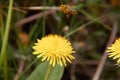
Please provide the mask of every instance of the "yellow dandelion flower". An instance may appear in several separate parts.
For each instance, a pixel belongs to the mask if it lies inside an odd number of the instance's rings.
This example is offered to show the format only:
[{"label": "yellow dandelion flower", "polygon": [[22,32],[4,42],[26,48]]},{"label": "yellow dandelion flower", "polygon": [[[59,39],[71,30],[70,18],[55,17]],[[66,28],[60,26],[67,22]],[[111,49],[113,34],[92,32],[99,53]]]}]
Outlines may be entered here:
[{"label": "yellow dandelion flower", "polygon": [[64,37],[57,35],[51,35],[53,34],[46,36],[41,39],[42,40],[37,40],[37,44],[36,42],[34,47],[33,45],[33,49],[36,50],[32,53],[38,56],[36,57],[39,58],[41,57],[42,59],[42,61],[49,61],[50,65],[54,66],[53,67],[57,64],[61,66],[65,65],[66,67],[66,62],[70,62],[70,64],[72,59],[73,61],[74,57],[72,54],[73,52],[74,54],[75,50],[74,52],[70,42]]},{"label": "yellow dandelion flower", "polygon": [[120,38],[118,39],[116,39],[115,43],[114,43],[109,47],[108,48],[106,52],[110,53],[108,55],[108,56],[113,58],[113,59],[117,60],[118,65],[120,62]]},{"label": "yellow dandelion flower", "polygon": [[61,11],[62,11],[66,14],[67,18],[71,15],[73,14],[77,14],[77,11],[70,6],[62,4],[60,7]]}]

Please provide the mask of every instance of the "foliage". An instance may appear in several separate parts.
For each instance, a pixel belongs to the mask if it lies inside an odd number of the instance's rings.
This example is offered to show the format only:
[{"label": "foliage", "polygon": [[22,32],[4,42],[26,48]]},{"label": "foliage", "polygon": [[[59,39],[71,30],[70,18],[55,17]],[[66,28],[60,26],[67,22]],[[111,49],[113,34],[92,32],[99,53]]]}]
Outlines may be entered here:
[{"label": "foliage", "polygon": [[[52,69],[49,75],[48,80],[88,80],[92,79],[95,74],[97,68],[100,61],[104,55],[103,53],[104,53],[108,45],[109,37],[111,37],[111,33],[114,32],[114,26],[117,26],[117,32],[112,34],[115,34],[116,36],[112,42],[114,42],[115,39],[119,37],[120,33],[120,23],[119,25],[120,17],[120,1],[118,0],[22,0],[24,1],[16,0],[1,0],[0,3],[0,45],[0,52],[1,50],[0,57],[0,80],[34,80],[41,79],[41,80],[45,79],[46,71],[49,67],[47,62],[42,62],[40,58],[36,60],[36,57],[31,53],[33,52],[32,47],[38,38],[39,39],[40,39],[46,35],[53,34],[64,36],[70,40],[71,42],[75,51],[75,60],[71,62],[73,63],[71,64],[67,64],[67,66],[65,67],[57,65]],[[119,73],[120,75],[119,67],[115,65],[115,61],[114,61],[109,58],[108,58],[100,76],[101,76],[99,80],[120,80]],[[59,7],[62,5],[67,6],[67,8],[64,8],[62,12]],[[70,15],[67,17],[65,16]]]}]

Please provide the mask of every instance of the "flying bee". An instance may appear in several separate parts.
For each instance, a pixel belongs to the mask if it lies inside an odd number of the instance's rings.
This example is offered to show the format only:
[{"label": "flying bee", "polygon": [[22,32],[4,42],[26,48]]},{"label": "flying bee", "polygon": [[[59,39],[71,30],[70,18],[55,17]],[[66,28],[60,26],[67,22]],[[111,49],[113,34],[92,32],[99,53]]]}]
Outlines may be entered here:
[{"label": "flying bee", "polygon": [[74,14],[78,14],[76,10],[70,6],[66,5],[63,5],[63,3],[60,7],[61,11],[62,11],[66,14],[67,18],[71,15]]}]

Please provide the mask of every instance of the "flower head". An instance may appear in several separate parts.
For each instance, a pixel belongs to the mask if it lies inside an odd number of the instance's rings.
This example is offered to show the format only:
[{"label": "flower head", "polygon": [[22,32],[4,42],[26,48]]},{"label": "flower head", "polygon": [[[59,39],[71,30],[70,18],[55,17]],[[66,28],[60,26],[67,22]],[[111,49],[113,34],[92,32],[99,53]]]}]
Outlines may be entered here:
[{"label": "flower head", "polygon": [[66,14],[67,18],[71,15],[73,14],[77,14],[77,11],[70,6],[62,4],[60,7],[61,11],[62,11]]},{"label": "flower head", "polygon": [[108,55],[108,56],[114,58],[112,59],[117,59],[117,62],[119,65],[120,61],[120,38],[118,39],[116,39],[115,43],[114,43],[109,47],[108,48],[106,52],[110,53]]},{"label": "flower head", "polygon": [[37,58],[41,57],[43,62],[44,61],[46,60],[49,61],[50,65],[54,66],[53,67],[57,64],[61,66],[65,65],[66,67],[66,63],[67,61],[71,63],[71,60],[75,59],[73,58],[75,57],[71,54],[75,52],[75,50],[74,52],[70,42],[66,39],[64,39],[66,38],[61,36],[55,35],[49,35],[44,37],[40,40],[37,40],[37,44],[36,42],[34,47],[33,45],[33,49],[36,50],[32,53],[38,56],[37,57]]}]

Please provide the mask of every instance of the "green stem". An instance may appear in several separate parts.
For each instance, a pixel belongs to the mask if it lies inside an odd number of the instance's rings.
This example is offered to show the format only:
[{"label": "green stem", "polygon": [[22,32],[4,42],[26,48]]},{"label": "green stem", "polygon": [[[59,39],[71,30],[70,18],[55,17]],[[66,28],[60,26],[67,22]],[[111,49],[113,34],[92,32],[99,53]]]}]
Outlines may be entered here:
[{"label": "green stem", "polygon": [[36,59],[30,63],[25,69],[20,76],[20,80],[23,76],[24,74],[25,76],[25,72],[28,71],[29,68],[36,62],[37,62],[38,59]]},{"label": "green stem", "polygon": [[45,76],[44,80],[48,80],[49,78],[50,73],[52,69],[52,66],[50,65],[49,64],[46,75]]},{"label": "green stem", "polygon": [[1,32],[1,39],[3,39],[4,31],[4,25],[2,12],[2,8],[0,8],[0,20]]},{"label": "green stem", "polygon": [[[11,2],[9,3],[9,8],[8,8],[8,15],[7,15],[6,29],[5,29],[5,32],[3,37],[3,44],[2,44],[2,48],[1,48],[1,55],[0,55],[0,70],[3,63],[3,62],[5,67],[7,67],[5,64],[7,63],[3,61],[7,61],[5,60],[6,59],[6,47],[7,47],[7,42],[8,42],[8,34],[9,34],[9,29],[10,29],[11,16],[12,16],[12,5],[13,5],[13,0],[9,0]],[[4,74],[5,76],[6,77],[6,74]],[[6,70],[3,70],[6,71]],[[7,73],[7,72],[4,72]],[[5,69],[6,69],[6,68]],[[6,78],[5,79],[6,79]]]},{"label": "green stem", "polygon": [[89,23],[84,24],[77,28],[72,31],[65,36],[68,37],[81,29],[85,27],[94,22],[95,22],[105,16],[102,16],[100,17],[88,22]]},{"label": "green stem", "polygon": [[2,49],[1,50],[1,55],[3,55],[5,53],[7,44],[9,31],[10,27],[11,18],[12,14],[12,10],[13,0],[10,0],[9,7],[9,9],[7,19],[5,33],[3,39]]},{"label": "green stem", "polygon": [[46,0],[44,0],[43,5],[44,9],[43,12],[43,16],[42,29],[43,33],[42,36],[46,35],[45,34],[45,19],[46,21],[45,17],[46,19],[45,8],[46,4]]},{"label": "green stem", "polygon": [[94,22],[92,21],[91,21],[87,23],[82,25],[82,26],[79,27],[67,34],[66,37],[67,37],[78,31],[83,28],[92,23]]},{"label": "green stem", "polygon": [[97,17],[91,15],[85,11],[81,9],[79,11],[87,17],[92,20],[102,25],[104,25],[102,26],[111,31],[111,28],[107,25],[102,22],[101,23],[101,19],[100,21]]},{"label": "green stem", "polygon": [[4,62],[4,80],[8,80],[8,74],[7,61],[7,57],[6,55]]}]

